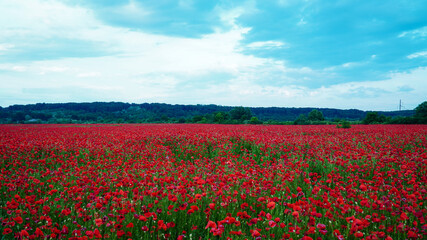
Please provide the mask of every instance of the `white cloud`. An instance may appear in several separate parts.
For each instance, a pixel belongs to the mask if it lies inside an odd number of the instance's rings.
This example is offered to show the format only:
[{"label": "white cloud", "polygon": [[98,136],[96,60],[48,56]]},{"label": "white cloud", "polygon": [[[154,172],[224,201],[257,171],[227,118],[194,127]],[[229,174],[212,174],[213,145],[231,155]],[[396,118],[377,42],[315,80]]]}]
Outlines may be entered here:
[{"label": "white cloud", "polygon": [[98,72],[83,72],[85,73],[81,73],[77,74],[77,77],[80,78],[97,77],[101,76],[102,75]]},{"label": "white cloud", "polygon": [[339,65],[343,68],[350,68],[363,65],[367,64],[372,58],[373,60],[372,56],[370,60],[356,62],[348,62],[344,63],[341,65]]},{"label": "white cloud", "polygon": [[31,41],[26,37],[36,37],[46,39],[54,36],[67,37],[79,37],[76,33],[82,28],[89,28],[94,27],[97,23],[90,10],[79,7],[69,7],[62,3],[55,1],[21,0],[19,1],[9,0],[3,0],[0,4],[0,19],[2,31],[0,31],[0,37],[16,38],[23,37],[28,41]]},{"label": "white cloud", "polygon": [[410,59],[421,57],[427,57],[427,51],[420,51],[422,52],[418,52],[408,55],[407,58]]},{"label": "white cloud", "polygon": [[348,69],[350,68],[362,66],[371,63],[376,57],[376,55],[372,55],[366,60],[352,62],[348,62],[338,65],[328,67],[323,69],[325,71],[329,72],[334,71],[340,69]]},{"label": "white cloud", "polygon": [[115,18],[119,18],[125,21],[130,22],[140,22],[149,21],[151,16],[152,13],[139,2],[135,0],[130,0],[128,3],[123,5],[117,6],[108,7],[104,9],[103,10],[107,11],[109,16],[113,16]]},{"label": "white cloud", "polygon": [[122,6],[122,7],[116,9],[127,15],[137,16],[139,18],[148,16],[150,13],[140,5],[141,4],[134,0],[130,0],[128,4]]},{"label": "white cloud", "polygon": [[[108,26],[97,20],[91,11],[77,6],[68,6],[62,3],[53,1],[45,2],[33,0],[14,1],[6,0],[0,6],[6,14],[0,14],[0,22],[7,23],[2,27],[8,30],[3,31],[0,35],[26,40],[18,44],[27,44],[33,38],[65,38],[82,40],[101,43],[107,49],[118,54],[114,56],[74,59],[70,60],[65,59],[50,61],[44,61],[48,65],[52,64],[63,63],[74,68],[91,72],[95,71],[101,73],[113,69],[123,73],[173,72],[197,74],[209,71],[223,71],[236,73],[243,69],[263,65],[267,60],[239,53],[240,43],[244,36],[250,29],[241,27],[235,23],[235,19],[243,13],[243,8],[220,12],[222,19],[234,26],[231,30],[224,31],[218,30],[214,33],[205,35],[200,38],[194,38],[172,37],[135,31],[124,28]],[[124,8],[129,8],[133,11],[140,11],[140,7],[135,1],[131,1]],[[5,21],[10,17],[17,14],[24,16],[12,21]],[[43,60],[39,62],[29,63],[29,65],[43,65]],[[39,69],[45,74],[49,69]],[[88,70],[86,66],[92,66]]]},{"label": "white cloud", "polygon": [[355,64],[352,62],[348,62],[343,64],[342,63],[342,67],[347,68],[352,66],[353,65]]},{"label": "white cloud", "polygon": [[[390,74],[389,78],[379,81],[348,82],[318,89],[319,93],[318,97],[320,101],[330,98],[330,95],[339,100],[342,106],[348,105],[346,106],[352,105],[356,108],[371,110],[396,110],[395,107],[399,99],[403,99],[409,104],[407,109],[412,109],[425,100],[425,93],[424,89],[427,89],[427,83],[425,80],[425,76],[427,76],[427,67],[420,67],[407,72],[397,73]],[[412,89],[409,91],[401,91],[403,87],[407,89]]]},{"label": "white cloud", "polygon": [[211,85],[210,88],[202,90],[199,97],[206,96],[203,103],[213,103],[228,105],[232,102],[232,105],[267,106],[302,107],[320,107],[339,108],[344,109],[348,107],[365,110],[397,110],[399,99],[402,99],[406,104],[406,109],[412,109],[425,100],[425,89],[427,89],[427,82],[424,80],[427,75],[427,67],[422,68],[417,68],[407,72],[397,73],[391,73],[387,79],[379,81],[350,82],[312,89],[295,84],[291,85],[276,86],[262,85],[255,83],[254,79],[256,76],[252,75],[240,76],[220,85]]},{"label": "white cloud", "polygon": [[[233,28],[229,30],[218,30],[213,33],[196,38],[172,37],[135,31],[124,28],[108,26],[97,20],[91,11],[77,6],[68,6],[62,3],[53,1],[45,2],[33,0],[13,1],[7,0],[0,5],[6,14],[0,14],[0,22],[7,23],[3,27],[9,30],[0,34],[11,38],[26,39],[18,44],[27,44],[33,38],[74,39],[100,43],[106,49],[115,53],[115,56],[71,59],[73,60],[62,59],[51,61],[44,61],[48,65],[54,65],[58,63],[63,63],[70,67],[90,72],[96,71],[101,73],[112,69],[124,73],[172,72],[197,74],[209,71],[223,71],[236,73],[243,69],[262,65],[268,60],[239,53],[240,49],[240,42],[250,29],[238,26],[235,22],[235,18],[242,14],[243,8],[220,12],[222,19],[232,24]],[[25,16],[14,21],[6,21],[7,18],[17,14]],[[131,1],[125,8],[140,9],[136,2]],[[43,65],[42,61],[28,64]],[[41,69],[45,74],[47,69]],[[91,69],[86,68],[91,65]]]},{"label": "white cloud", "polygon": [[[0,8],[5,14],[0,14],[0,21],[6,31],[0,32],[0,36],[16,39],[17,44],[26,44],[36,38],[42,43],[47,39],[52,39],[60,41],[65,38],[96,42],[115,53],[114,55],[95,57],[65,58],[27,62],[23,63],[18,67],[8,64],[0,66],[1,68],[17,71],[25,72],[25,76],[10,76],[1,79],[13,84],[2,85],[10,92],[20,92],[20,89],[63,89],[86,89],[90,92],[105,90],[106,94],[95,94],[93,100],[112,98],[110,89],[116,89],[114,96],[119,96],[125,101],[146,101],[151,98],[155,101],[176,97],[177,89],[200,76],[219,73],[226,73],[234,76],[247,75],[267,74],[264,69],[271,69],[281,72],[287,71],[283,62],[243,54],[241,50],[246,47],[241,42],[250,29],[237,25],[236,18],[242,14],[244,9],[217,10],[224,22],[232,26],[226,30],[217,29],[212,33],[196,38],[174,37],[135,31],[125,28],[108,26],[97,20],[92,11],[76,6],[68,6],[59,2],[51,1],[49,3],[35,0],[13,1],[7,1],[0,3]],[[251,47],[281,47],[283,43],[272,41],[254,43]],[[1,21],[19,13],[24,16],[16,21]],[[127,8],[134,8],[136,12],[141,7],[131,1]],[[185,95],[192,95],[194,90],[184,89],[179,91],[185,91]],[[80,101],[77,94],[74,101]],[[45,92],[47,97],[54,96]],[[201,99],[193,99],[197,102]]]},{"label": "white cloud", "polygon": [[227,24],[232,27],[235,28],[239,27],[236,22],[237,18],[241,16],[245,11],[243,7],[239,7],[235,8],[227,10],[222,9],[218,10],[220,19],[223,23]]},{"label": "white cloud", "polygon": [[233,28],[240,28],[240,26],[237,22],[238,18],[244,15],[249,15],[255,13],[259,11],[256,7],[256,1],[250,0],[245,2],[241,5],[240,6],[228,9],[225,9],[221,7],[217,6],[215,10],[220,19],[224,25],[229,26]]},{"label": "white cloud", "polygon": [[6,54],[5,53],[5,52],[12,48],[14,48],[14,45],[12,44],[0,44],[0,55]]},{"label": "white cloud", "polygon": [[40,67],[40,70],[44,72],[64,72],[68,70],[69,69],[68,67],[52,66],[47,66],[45,67]]},{"label": "white cloud", "polygon": [[28,69],[24,66],[14,66],[10,69],[17,72],[24,72]]},{"label": "white cloud", "polygon": [[398,37],[409,37],[414,39],[415,38],[423,38],[427,36],[427,26],[426,26],[410,31],[406,31],[401,33]]},{"label": "white cloud", "polygon": [[283,42],[277,41],[260,41],[256,42],[253,42],[247,45],[247,47],[252,48],[280,48],[284,46],[285,44]]}]

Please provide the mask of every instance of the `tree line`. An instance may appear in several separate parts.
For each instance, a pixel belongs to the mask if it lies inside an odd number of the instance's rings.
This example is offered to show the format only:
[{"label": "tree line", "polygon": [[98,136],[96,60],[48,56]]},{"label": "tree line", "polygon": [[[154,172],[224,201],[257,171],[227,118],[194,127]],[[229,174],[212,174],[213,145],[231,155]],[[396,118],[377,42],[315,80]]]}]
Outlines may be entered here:
[{"label": "tree line", "polygon": [[262,107],[251,108],[214,105],[177,105],[158,103],[146,103],[140,104],[116,102],[95,102],[91,103],[42,103],[23,105],[14,105],[4,108],[0,107],[0,123],[5,124],[28,123],[209,123],[232,124],[324,124],[337,123],[344,120],[354,123],[425,123],[425,117],[417,110],[425,108],[426,102],[422,103],[414,110],[379,112],[368,112],[355,109],[346,110],[326,108],[296,108]]}]

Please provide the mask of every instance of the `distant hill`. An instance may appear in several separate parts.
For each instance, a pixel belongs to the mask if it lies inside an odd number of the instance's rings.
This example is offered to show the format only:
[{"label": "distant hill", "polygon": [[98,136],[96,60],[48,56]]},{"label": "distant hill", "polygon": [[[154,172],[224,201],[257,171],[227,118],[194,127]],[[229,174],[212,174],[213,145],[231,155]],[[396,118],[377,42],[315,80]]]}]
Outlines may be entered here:
[{"label": "distant hill", "polygon": [[[120,102],[94,102],[92,103],[42,103],[23,105],[14,105],[4,108],[0,108],[0,123],[137,123],[160,122],[210,122],[223,121],[220,123],[238,123],[234,121],[227,114],[236,107],[215,105],[189,105],[154,103],[133,104]],[[353,109],[346,110],[326,108],[295,108],[273,107],[252,107],[244,109],[250,109],[251,115],[256,117],[261,121],[273,121],[277,122],[290,121],[294,121],[300,114],[307,114],[312,110],[316,109],[323,113],[324,118],[331,121],[336,119],[359,120],[364,119],[368,111]],[[381,111],[377,112],[388,117],[405,117],[414,115],[414,110],[406,110],[404,111]]]}]

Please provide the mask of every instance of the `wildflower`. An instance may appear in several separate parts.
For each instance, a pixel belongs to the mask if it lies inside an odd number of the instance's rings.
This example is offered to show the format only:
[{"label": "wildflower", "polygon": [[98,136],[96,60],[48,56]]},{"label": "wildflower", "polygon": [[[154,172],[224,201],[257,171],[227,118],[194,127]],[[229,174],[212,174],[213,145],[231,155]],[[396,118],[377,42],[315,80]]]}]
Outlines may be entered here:
[{"label": "wildflower", "polygon": [[275,208],[276,204],[275,202],[270,202],[267,204],[267,208],[271,210]]},{"label": "wildflower", "polygon": [[3,235],[7,235],[12,232],[12,229],[8,228],[5,228],[3,231]]},{"label": "wildflower", "polygon": [[205,228],[205,229],[210,228],[216,228],[217,226],[215,222],[211,221],[209,221]]}]

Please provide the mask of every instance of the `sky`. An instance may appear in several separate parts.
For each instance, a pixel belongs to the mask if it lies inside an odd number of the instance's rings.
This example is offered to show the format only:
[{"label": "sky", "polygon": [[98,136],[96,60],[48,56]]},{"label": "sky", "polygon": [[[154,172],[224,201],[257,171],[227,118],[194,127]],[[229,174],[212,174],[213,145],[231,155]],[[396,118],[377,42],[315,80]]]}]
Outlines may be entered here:
[{"label": "sky", "polygon": [[16,104],[71,102],[117,101],[133,103],[208,104],[260,107],[309,107],[389,111],[398,110],[400,99],[404,110],[413,109],[427,99],[427,5],[425,0],[356,0],[246,0],[224,1],[202,0],[158,0],[154,1],[124,0],[0,0],[0,107]]}]

